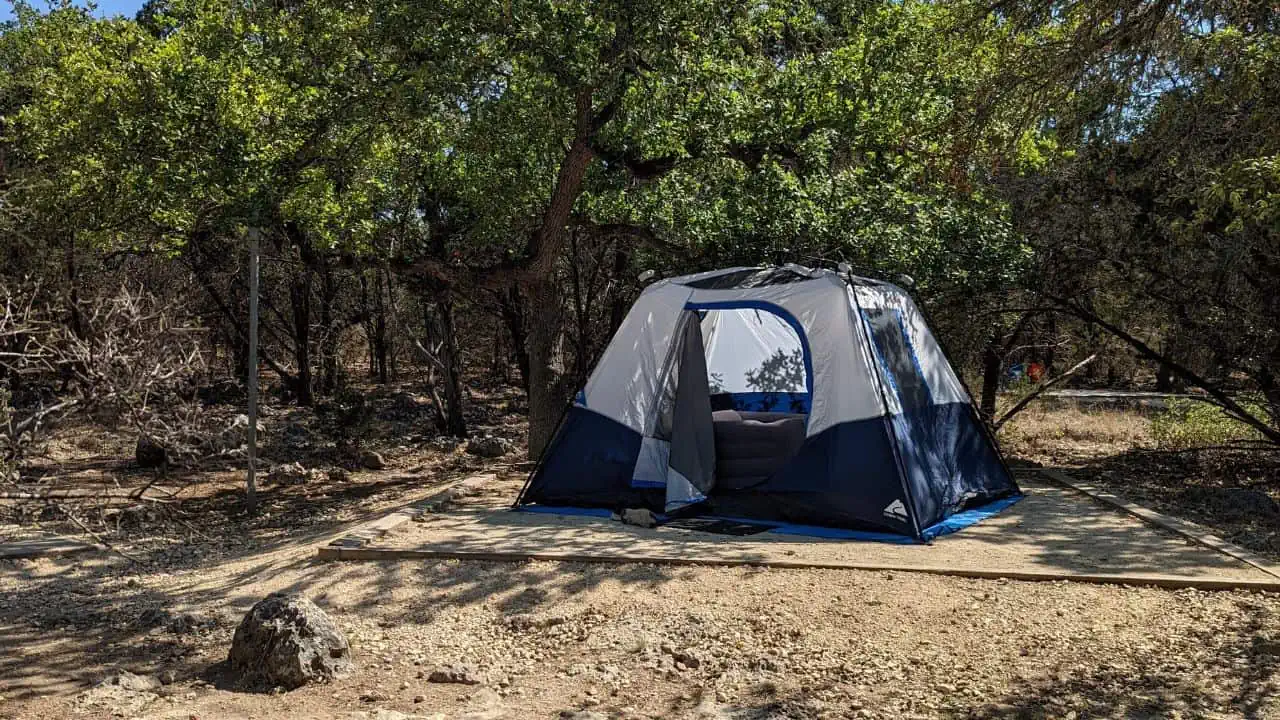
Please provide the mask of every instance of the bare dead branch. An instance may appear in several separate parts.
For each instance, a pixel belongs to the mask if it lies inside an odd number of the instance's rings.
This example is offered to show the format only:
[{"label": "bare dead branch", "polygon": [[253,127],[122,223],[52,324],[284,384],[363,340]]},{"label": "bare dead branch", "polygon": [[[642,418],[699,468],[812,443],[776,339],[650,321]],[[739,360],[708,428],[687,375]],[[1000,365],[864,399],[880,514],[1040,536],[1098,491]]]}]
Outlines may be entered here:
[{"label": "bare dead branch", "polygon": [[1005,423],[1016,415],[1047,390],[1074,375],[1098,357],[1096,352],[1063,373],[1041,383],[1031,392],[1000,417],[993,425],[993,430],[998,431]]}]

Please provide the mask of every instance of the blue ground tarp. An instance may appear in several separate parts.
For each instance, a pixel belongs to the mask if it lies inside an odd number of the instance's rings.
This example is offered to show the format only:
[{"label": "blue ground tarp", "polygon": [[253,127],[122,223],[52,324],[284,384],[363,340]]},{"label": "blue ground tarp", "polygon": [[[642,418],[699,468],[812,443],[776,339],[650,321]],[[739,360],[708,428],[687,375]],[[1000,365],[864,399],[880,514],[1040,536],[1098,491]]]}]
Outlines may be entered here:
[{"label": "blue ground tarp", "polygon": [[[698,515],[703,518],[766,526],[770,527],[771,534],[896,544],[919,544],[913,537],[890,533],[853,530],[810,525],[775,523],[746,518],[711,515]],[[940,522],[923,530],[922,535],[927,542],[938,537],[959,531],[998,514],[1018,502],[1025,496],[1020,494],[1007,497],[955,514]],[[523,505],[513,509],[518,512],[524,512],[610,518],[614,514],[607,509],[558,506]],[[668,519],[666,515],[656,513],[655,518],[660,525]]]}]

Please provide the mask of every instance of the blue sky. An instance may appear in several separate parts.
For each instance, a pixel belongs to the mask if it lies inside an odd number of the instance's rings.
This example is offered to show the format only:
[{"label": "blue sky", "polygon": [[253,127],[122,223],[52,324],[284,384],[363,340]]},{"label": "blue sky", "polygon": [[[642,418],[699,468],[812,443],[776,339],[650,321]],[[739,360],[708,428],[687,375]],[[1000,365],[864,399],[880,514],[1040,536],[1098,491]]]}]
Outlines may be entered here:
[{"label": "blue sky", "polygon": [[[144,3],[146,0],[98,0],[96,14],[100,16],[124,15],[132,17]],[[11,0],[0,0],[0,22],[11,19],[13,15],[13,8]],[[48,5],[44,0],[32,0],[31,4],[40,9],[47,9]],[[88,4],[82,0],[76,0],[76,5],[83,5]]]}]

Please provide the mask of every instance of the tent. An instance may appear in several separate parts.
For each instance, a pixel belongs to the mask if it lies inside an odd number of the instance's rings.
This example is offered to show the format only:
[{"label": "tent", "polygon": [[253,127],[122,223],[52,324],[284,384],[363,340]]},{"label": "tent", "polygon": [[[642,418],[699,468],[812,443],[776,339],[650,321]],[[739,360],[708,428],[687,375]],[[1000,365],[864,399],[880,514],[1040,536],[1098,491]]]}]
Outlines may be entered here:
[{"label": "tent", "polygon": [[1014,501],[1020,492],[965,390],[908,294],[895,285],[827,270],[790,265],[768,268],[734,268],[661,280],[643,290],[571,407],[517,501],[518,509],[647,508],[658,513],[704,513],[722,517],[879,533],[925,541],[957,527],[954,516]]}]

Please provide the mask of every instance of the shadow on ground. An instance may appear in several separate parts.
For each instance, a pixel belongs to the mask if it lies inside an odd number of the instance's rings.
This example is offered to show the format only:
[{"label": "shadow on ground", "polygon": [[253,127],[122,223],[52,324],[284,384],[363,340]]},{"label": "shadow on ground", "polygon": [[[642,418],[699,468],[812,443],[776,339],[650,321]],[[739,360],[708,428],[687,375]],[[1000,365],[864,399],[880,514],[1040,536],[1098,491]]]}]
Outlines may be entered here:
[{"label": "shadow on ground", "polygon": [[1280,693],[1280,641],[1266,629],[1275,625],[1274,612],[1265,606],[1245,601],[1239,603],[1240,613],[1233,624],[1202,633],[1199,640],[1212,649],[1219,667],[1175,666],[1175,670],[1163,667],[1137,674],[1107,667],[1104,658],[1097,665],[1068,668],[1018,688],[1016,692],[952,717],[977,718],[985,720],[1044,720],[1062,717],[1072,711],[1079,717],[1150,719],[1216,716],[1213,709],[1220,704],[1220,693],[1208,684],[1222,681],[1210,669],[1233,676],[1238,683],[1229,700],[1240,717],[1259,720],[1272,716],[1274,698]]}]

